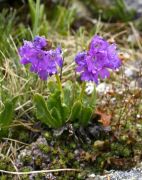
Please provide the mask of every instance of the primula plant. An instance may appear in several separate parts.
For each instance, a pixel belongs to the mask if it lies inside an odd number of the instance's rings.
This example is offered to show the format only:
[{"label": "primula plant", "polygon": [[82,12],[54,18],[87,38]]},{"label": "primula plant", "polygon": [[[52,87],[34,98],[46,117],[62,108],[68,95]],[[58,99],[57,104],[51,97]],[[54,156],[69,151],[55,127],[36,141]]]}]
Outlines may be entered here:
[{"label": "primula plant", "polygon": [[42,95],[38,94],[34,94],[34,101],[36,109],[37,114],[37,118],[50,127],[57,128],[61,127],[67,122],[71,122],[76,124],[85,126],[90,121],[95,108],[96,102],[96,92],[95,87],[91,95],[85,94],[86,84],[88,82],[92,82],[97,85],[99,83],[99,79],[103,79],[108,78],[110,74],[109,69],[114,70],[118,69],[121,65],[121,61],[118,57],[115,44],[110,44],[101,37],[95,35],[92,40],[87,51],[80,52],[75,56],[76,70],[77,73],[80,77],[82,83],[80,84],[76,79],[76,82],[67,81],[63,87],[60,73],[63,66],[63,57],[61,48],[59,46],[55,49],[52,48],[52,44],[47,40],[44,37],[36,36],[33,41],[24,41],[24,45],[19,49],[19,53],[21,57],[21,63],[25,65],[30,63],[30,71],[35,73],[39,76],[41,80],[48,80],[49,77],[54,75],[56,77],[56,81],[52,81],[48,82],[48,86],[49,94],[46,100]]},{"label": "primula plant", "polygon": [[18,98],[19,97],[15,97],[11,99],[12,100],[6,99],[3,103],[4,107],[1,109],[0,110],[0,138],[4,136],[7,136],[8,134],[9,127],[12,123],[14,111],[15,105]]}]

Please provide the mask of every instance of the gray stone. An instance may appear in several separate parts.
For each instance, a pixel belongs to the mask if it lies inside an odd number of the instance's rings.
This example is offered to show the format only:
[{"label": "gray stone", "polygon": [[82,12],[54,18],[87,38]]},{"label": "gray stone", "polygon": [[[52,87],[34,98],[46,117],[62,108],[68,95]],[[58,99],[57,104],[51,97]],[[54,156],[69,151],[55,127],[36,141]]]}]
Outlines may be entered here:
[{"label": "gray stone", "polygon": [[142,167],[136,167],[138,168],[134,168],[129,171],[116,171],[112,170],[107,172],[107,175],[102,175],[104,176],[98,175],[93,174],[93,177],[92,174],[88,175],[88,178],[85,180],[104,180],[108,179],[115,180],[142,180]]},{"label": "gray stone", "polygon": [[[129,10],[134,9],[137,13],[137,14],[141,16],[142,14],[142,0],[124,0],[124,2],[126,6],[127,9]],[[95,0],[95,2],[99,4],[103,7],[113,5],[114,4],[114,0]]]},{"label": "gray stone", "polygon": [[137,12],[142,14],[142,0],[125,0],[126,4],[129,10],[130,9],[135,9]]}]

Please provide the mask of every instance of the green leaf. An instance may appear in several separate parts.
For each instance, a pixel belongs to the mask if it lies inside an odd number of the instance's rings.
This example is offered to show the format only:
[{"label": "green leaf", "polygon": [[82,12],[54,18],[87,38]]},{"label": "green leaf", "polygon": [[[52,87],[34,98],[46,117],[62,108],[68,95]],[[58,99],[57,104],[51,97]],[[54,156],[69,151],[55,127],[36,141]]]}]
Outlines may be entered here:
[{"label": "green leaf", "polygon": [[31,15],[30,13],[31,16],[32,22],[34,25],[35,17],[35,7],[36,5],[34,1],[32,0],[28,0],[28,1],[29,6],[30,10]]},{"label": "green leaf", "polygon": [[93,92],[89,95],[85,94],[83,97],[83,105],[86,107],[95,108],[96,104],[96,89],[95,86]]},{"label": "green leaf", "polygon": [[[53,94],[49,95],[48,99],[47,100],[47,105],[50,111],[51,109],[52,113],[52,116],[56,119],[57,117],[54,117],[53,108],[55,109],[55,107],[58,111],[58,114],[60,114],[61,118],[60,116],[60,121],[62,121],[62,123],[59,123],[63,125],[66,121],[68,119],[69,113],[69,106],[68,106],[63,102],[62,104],[61,97],[61,93],[62,92],[58,91]],[[57,114],[55,115],[56,116],[57,116]]]},{"label": "green leaf", "polygon": [[84,126],[86,126],[90,120],[92,115],[93,110],[91,109],[93,108],[87,107],[82,107],[82,109],[80,119],[80,123]]},{"label": "green leaf", "polygon": [[54,118],[54,122],[56,125],[56,127],[61,127],[62,125],[62,115],[61,115],[59,110],[55,107],[53,107],[51,111],[51,114]]},{"label": "green leaf", "polygon": [[71,108],[71,112],[70,119],[73,121],[75,121],[80,118],[80,114],[82,109],[82,105],[80,101],[76,101],[73,105],[72,110]]},{"label": "green leaf", "polygon": [[36,0],[36,2],[33,0],[28,0],[28,2],[30,10],[31,21],[32,23],[33,36],[37,35],[39,31],[40,26],[39,26],[41,21],[42,21],[43,16],[44,12],[44,5],[40,3],[40,0]]},{"label": "green leaf", "polygon": [[[60,31],[61,34],[67,34],[68,30],[69,32],[70,27],[73,22],[75,18],[76,11],[74,9],[70,10],[69,10],[62,6],[57,6],[56,11],[56,13],[54,13],[53,23],[54,29],[58,29],[56,30]],[[67,18],[68,20],[68,21],[66,20]]]},{"label": "green leaf", "polygon": [[61,92],[60,91],[56,91],[56,92],[49,95],[47,101],[47,105],[50,111],[53,107],[55,107],[59,110],[61,107]]},{"label": "green leaf", "polygon": [[71,106],[73,99],[74,92],[73,91],[73,85],[71,81],[67,81],[63,89],[64,95],[64,102],[67,106]]},{"label": "green leaf", "polygon": [[12,122],[13,118],[14,109],[17,98],[16,96],[15,98],[13,98],[10,102],[10,100],[5,102],[4,107],[4,108],[0,114],[0,136],[3,137],[1,136],[6,136],[8,132],[8,129]]},{"label": "green leaf", "polygon": [[49,82],[48,83],[48,88],[51,93],[56,93],[54,92],[58,91],[58,87],[57,83],[56,83],[52,81],[51,81]]},{"label": "green leaf", "polygon": [[70,112],[70,106],[68,106],[64,104],[62,104],[61,114],[62,116],[62,120],[64,124],[67,120],[68,120]]},{"label": "green leaf", "polygon": [[46,103],[42,95],[38,94],[37,93],[34,97],[34,100],[36,108],[36,114],[38,119],[42,121],[42,122],[46,124],[50,127],[50,126],[54,127],[55,126],[53,117],[52,116],[48,108],[47,107]]}]

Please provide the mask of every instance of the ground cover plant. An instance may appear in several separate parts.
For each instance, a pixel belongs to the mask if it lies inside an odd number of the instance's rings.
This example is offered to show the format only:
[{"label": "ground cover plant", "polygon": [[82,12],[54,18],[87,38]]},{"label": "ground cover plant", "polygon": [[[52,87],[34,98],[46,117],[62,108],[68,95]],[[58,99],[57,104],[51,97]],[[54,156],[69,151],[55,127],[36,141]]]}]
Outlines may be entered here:
[{"label": "ground cover plant", "polygon": [[[2,10],[0,14],[0,48],[0,114],[0,179],[87,179],[89,173],[97,173],[104,174],[105,170],[116,169],[129,169],[141,162],[142,134],[142,111],[141,70],[142,66],[141,53],[141,33],[135,23],[131,22],[120,22],[121,18],[113,24],[104,22],[99,19],[96,20],[95,25],[91,19],[86,22],[83,26],[77,25],[82,23],[78,17],[77,10],[71,8],[71,3],[63,3],[51,5],[52,13],[48,8],[47,4],[36,1],[29,0],[27,4],[23,5],[21,11],[11,10]],[[28,12],[21,16],[23,9]]]}]

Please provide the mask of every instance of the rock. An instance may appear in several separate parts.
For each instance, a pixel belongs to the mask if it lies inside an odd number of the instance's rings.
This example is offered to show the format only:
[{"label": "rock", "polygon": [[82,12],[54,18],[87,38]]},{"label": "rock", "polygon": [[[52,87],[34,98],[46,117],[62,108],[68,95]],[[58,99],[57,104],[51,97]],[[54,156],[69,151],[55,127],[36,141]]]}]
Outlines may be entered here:
[{"label": "rock", "polygon": [[94,148],[96,148],[100,149],[104,147],[104,143],[106,142],[98,140],[94,142]]},{"label": "rock", "polygon": [[126,21],[130,21],[142,17],[142,1],[140,0],[134,0],[136,1],[130,0],[110,0],[92,0],[94,1],[88,0],[84,0],[84,3],[92,13],[92,14],[96,16],[97,15],[101,13],[102,15],[102,20],[107,21],[111,19],[112,22],[114,22],[118,20]]},{"label": "rock", "polygon": [[[138,13],[136,14],[142,15],[142,0],[124,0],[124,2],[126,6],[126,7],[128,10],[132,10],[132,9],[136,11]],[[102,6],[109,6],[114,4],[114,1],[112,0],[97,0],[95,1],[99,4],[102,4]]]},{"label": "rock", "polygon": [[124,74],[128,77],[132,77],[134,73],[133,69],[129,68],[125,68]]},{"label": "rock", "polygon": [[65,130],[66,132],[67,128],[68,127],[64,126],[58,129],[54,129],[53,132],[53,136],[57,137],[61,136],[64,132]]},{"label": "rock", "polygon": [[89,178],[94,178],[95,176],[95,174],[91,174],[90,173]]},{"label": "rock", "polygon": [[94,89],[94,83],[90,82],[88,82],[87,84],[86,82],[86,87],[85,91],[87,95],[89,95],[93,93]]},{"label": "rock", "polygon": [[104,81],[104,83],[100,83],[96,88],[96,91],[101,94],[105,94],[106,93],[112,89],[112,86],[108,84],[107,85]]},{"label": "rock", "polygon": [[78,16],[79,17],[86,17],[84,18],[89,17],[91,16],[91,15],[90,11],[89,11],[82,1],[76,0],[74,1],[73,1],[72,5],[72,9],[75,9]]},{"label": "rock", "polygon": [[124,69],[124,73],[127,78],[131,80],[129,87],[132,89],[138,88],[142,88],[142,80],[140,70],[142,67],[142,63],[141,59],[137,59],[139,60],[130,61],[126,64]]},{"label": "rock", "polygon": [[137,13],[142,15],[142,1],[140,0],[125,0],[126,4],[129,10],[130,9],[134,9],[138,12]]},{"label": "rock", "polygon": [[134,31],[135,34],[129,34],[127,41],[130,43],[134,44],[135,45],[139,44],[138,43],[138,40],[140,40],[140,36],[139,32],[135,30],[135,33]]},{"label": "rock", "polygon": [[113,171],[115,170],[108,171],[107,170],[106,175],[100,176],[102,175],[96,175],[94,173],[92,177],[92,174],[88,175],[88,178],[85,180],[104,180],[108,179],[115,180],[142,180],[142,167],[137,168],[139,167],[135,168],[134,168],[129,171]]}]

